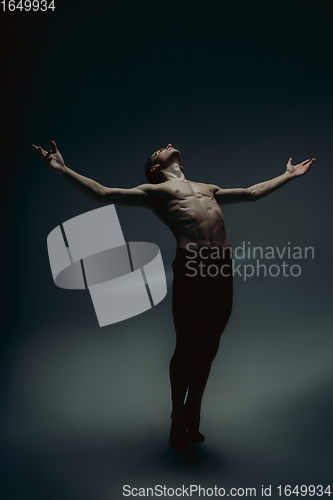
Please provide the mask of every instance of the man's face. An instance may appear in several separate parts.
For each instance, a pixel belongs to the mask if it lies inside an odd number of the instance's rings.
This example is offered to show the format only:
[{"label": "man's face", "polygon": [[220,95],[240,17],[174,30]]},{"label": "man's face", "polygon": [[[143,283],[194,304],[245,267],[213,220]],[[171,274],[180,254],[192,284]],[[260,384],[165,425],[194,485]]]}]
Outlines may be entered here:
[{"label": "man's face", "polygon": [[182,162],[181,153],[170,144],[168,144],[168,146],[157,151],[151,156],[151,159],[154,164],[160,164],[162,168],[163,167],[166,167],[171,164],[175,162],[179,163],[180,166]]}]

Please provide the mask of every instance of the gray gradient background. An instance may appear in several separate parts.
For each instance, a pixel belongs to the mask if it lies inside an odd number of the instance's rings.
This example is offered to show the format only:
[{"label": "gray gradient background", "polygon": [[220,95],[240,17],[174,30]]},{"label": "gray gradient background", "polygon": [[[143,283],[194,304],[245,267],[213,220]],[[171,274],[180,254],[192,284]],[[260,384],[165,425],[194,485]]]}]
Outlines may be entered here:
[{"label": "gray gradient background", "polygon": [[[122,484],[147,487],[159,484],[170,486],[189,485],[260,488],[261,484],[328,484],[332,478],[332,290],[331,233],[332,167],[332,6],[327,2],[239,2],[234,5],[221,2],[117,2],[56,1],[57,11],[46,13],[1,13],[2,91],[2,146],[3,257],[4,325],[1,350],[1,446],[2,500],[72,499],[89,500],[122,499]],[[180,454],[168,447],[170,403],[168,365],[175,342],[171,313],[171,265],[176,247],[171,232],[146,209],[116,208],[127,241],[152,241],[160,247],[168,276],[169,296],[151,311],[111,327],[99,328],[88,292],[60,290],[53,285],[47,254],[46,236],[59,223],[99,206],[47,169],[31,148],[32,141],[47,148],[51,138],[57,142],[68,166],[109,186],[129,187],[145,182],[142,165],[150,153],[170,142],[181,150],[186,178],[230,187],[247,186],[282,173],[290,155],[297,162],[315,156],[317,160],[310,173],[255,204],[224,207],[228,238],[234,248],[244,240],[256,246],[315,246],[315,260],[303,262],[300,278],[235,279],[234,311],[215,361],[204,401],[202,428],[207,442]]]}]

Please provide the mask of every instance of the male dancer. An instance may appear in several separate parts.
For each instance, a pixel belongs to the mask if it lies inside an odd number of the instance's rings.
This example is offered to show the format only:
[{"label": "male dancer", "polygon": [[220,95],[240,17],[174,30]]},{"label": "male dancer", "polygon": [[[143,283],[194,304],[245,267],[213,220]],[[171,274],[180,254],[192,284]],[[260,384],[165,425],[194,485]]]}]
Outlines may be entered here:
[{"label": "male dancer", "polygon": [[[231,315],[233,286],[231,252],[225,229],[224,219],[219,205],[224,205],[248,201],[255,201],[271,193],[291,180],[304,174],[315,161],[315,157],[293,166],[291,157],[283,174],[270,180],[256,184],[248,188],[224,189],[217,186],[187,180],[183,172],[181,153],[170,144],[152,154],[146,163],[145,172],[149,183],[129,189],[106,187],[69,169],[66,165],[53,140],[48,152],[34,145],[48,166],[89,196],[102,203],[149,207],[171,230],[177,241],[176,257],[173,263],[174,274],[172,307],[176,334],[176,347],[170,363],[170,373],[172,404],[170,441],[172,447],[179,450],[187,448],[189,440],[196,443],[204,441],[204,436],[199,431],[201,403],[212,362],[217,353],[221,336]],[[217,273],[202,273],[202,265],[207,269],[212,264],[222,271]]]}]

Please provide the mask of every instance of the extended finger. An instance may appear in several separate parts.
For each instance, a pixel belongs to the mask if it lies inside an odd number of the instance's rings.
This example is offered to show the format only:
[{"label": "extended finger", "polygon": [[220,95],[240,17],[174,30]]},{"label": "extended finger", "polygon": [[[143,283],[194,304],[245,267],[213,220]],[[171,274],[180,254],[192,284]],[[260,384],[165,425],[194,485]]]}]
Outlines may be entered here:
[{"label": "extended finger", "polygon": [[47,152],[44,150],[43,150],[39,145],[38,150],[42,158],[44,158]]},{"label": "extended finger", "polygon": [[46,155],[45,157],[45,161],[48,162],[50,159],[51,153],[52,155],[52,150],[49,150]]},{"label": "extended finger", "polygon": [[51,146],[53,150],[54,153],[58,152],[57,151],[57,147],[55,141],[51,141]]},{"label": "extended finger", "polygon": [[317,160],[313,159],[312,160],[308,162],[308,163],[304,165],[305,169],[306,172],[314,162],[315,161]]}]

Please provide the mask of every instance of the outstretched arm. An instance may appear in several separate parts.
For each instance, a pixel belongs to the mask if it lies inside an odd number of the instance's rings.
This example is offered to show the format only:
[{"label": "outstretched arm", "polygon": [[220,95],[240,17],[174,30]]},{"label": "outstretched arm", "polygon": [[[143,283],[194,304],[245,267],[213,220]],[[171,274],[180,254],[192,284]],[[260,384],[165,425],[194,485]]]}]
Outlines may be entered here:
[{"label": "outstretched arm", "polygon": [[152,198],[153,186],[146,184],[131,189],[113,188],[109,188],[89,178],[85,177],[70,169],[65,164],[63,158],[57,147],[55,142],[51,141],[52,149],[47,152],[43,148],[32,145],[39,153],[49,167],[60,175],[89,197],[101,203],[114,203],[132,206],[149,206]]},{"label": "outstretched arm", "polygon": [[246,188],[224,189],[214,185],[210,185],[212,186],[215,198],[220,205],[225,205],[249,201],[256,201],[273,192],[294,178],[304,175],[316,159],[314,158],[306,160],[299,164],[295,165],[292,164],[292,158],[290,158],[285,172],[281,175],[270,180],[262,182]]}]

